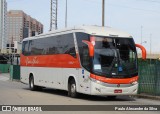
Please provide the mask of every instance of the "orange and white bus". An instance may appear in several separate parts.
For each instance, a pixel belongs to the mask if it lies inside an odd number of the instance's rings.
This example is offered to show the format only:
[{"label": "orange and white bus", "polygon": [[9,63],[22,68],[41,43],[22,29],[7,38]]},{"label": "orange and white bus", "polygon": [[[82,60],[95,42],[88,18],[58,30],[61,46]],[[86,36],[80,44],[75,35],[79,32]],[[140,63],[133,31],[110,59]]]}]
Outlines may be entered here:
[{"label": "orange and white bus", "polygon": [[22,52],[20,60],[21,68],[21,81],[28,84],[31,90],[35,90],[39,88],[46,87],[64,90],[68,91],[68,95],[72,97],[76,97],[78,93],[93,95],[104,95],[108,96],[127,95],[132,95],[137,93],[138,85],[138,75],[137,54],[136,47],[141,48],[142,52],[142,58],[145,59],[146,57],[146,51],[144,47],[138,44],[135,44],[134,40],[131,35],[125,32],[115,29],[109,27],[89,26],[82,26],[80,27],[76,27],[71,29],[57,30],[44,34],[39,35],[29,38],[24,39],[22,43]]}]

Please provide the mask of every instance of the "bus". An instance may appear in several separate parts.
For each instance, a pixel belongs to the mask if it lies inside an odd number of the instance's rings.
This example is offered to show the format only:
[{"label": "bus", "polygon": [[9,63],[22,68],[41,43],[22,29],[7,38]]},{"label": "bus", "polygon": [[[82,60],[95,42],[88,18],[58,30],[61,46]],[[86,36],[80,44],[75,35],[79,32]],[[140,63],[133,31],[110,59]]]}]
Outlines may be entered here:
[{"label": "bus", "polygon": [[92,26],[82,26],[78,27],[74,27],[69,29],[57,30],[48,32],[50,33],[43,34],[28,38],[25,38],[22,42],[22,52],[20,57],[21,81],[24,83],[28,84],[31,90],[36,90],[44,87],[57,89],[64,90],[68,91],[68,96],[73,97],[77,97],[78,93],[89,94],[87,95],[109,96],[128,95],[132,95],[137,94],[138,86],[138,73],[137,54],[136,47],[140,48],[142,53],[142,59],[146,59],[146,51],[144,47],[139,44],[135,44],[134,40],[131,35],[125,32],[110,27]]}]

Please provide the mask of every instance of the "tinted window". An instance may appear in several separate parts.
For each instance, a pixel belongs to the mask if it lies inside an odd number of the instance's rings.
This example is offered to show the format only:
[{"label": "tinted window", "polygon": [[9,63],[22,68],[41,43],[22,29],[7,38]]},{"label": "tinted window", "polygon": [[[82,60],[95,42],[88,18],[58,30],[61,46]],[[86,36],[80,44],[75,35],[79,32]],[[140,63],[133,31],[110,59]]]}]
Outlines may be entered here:
[{"label": "tinted window", "polygon": [[[27,52],[29,53],[27,55],[41,55],[58,54],[69,54],[74,57],[76,57],[76,55],[74,43],[73,34],[64,34],[66,35],[52,36],[50,37],[37,39],[28,41],[27,46],[24,40],[24,43],[23,41],[24,52],[28,51]],[[23,53],[25,56],[26,54],[27,53]]]},{"label": "tinted window", "polygon": [[136,59],[137,57],[135,45],[133,39],[129,38],[123,38],[98,36],[94,36],[95,38],[95,53],[93,61],[93,72],[97,74],[98,75],[115,78],[128,78],[133,76],[137,76],[137,61]]},{"label": "tinted window", "polygon": [[78,45],[79,55],[80,55],[81,65],[86,69],[90,71],[91,69],[91,63],[90,59],[88,46],[84,43],[81,41],[85,40],[89,41],[89,37],[90,38],[88,34],[82,33],[76,33],[76,36]]},{"label": "tinted window", "polygon": [[22,54],[24,55],[28,55],[29,54],[28,51],[28,41],[24,41],[22,45]]}]

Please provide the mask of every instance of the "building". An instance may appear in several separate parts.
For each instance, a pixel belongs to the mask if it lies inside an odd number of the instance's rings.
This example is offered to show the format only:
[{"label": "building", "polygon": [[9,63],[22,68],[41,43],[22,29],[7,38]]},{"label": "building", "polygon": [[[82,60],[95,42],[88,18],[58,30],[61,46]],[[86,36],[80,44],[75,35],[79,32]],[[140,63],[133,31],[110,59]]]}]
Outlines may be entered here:
[{"label": "building", "polygon": [[2,50],[6,48],[7,40],[7,35],[6,37],[7,33],[6,35],[7,31],[7,25],[6,27],[7,18],[7,4],[6,0],[1,0],[0,3],[0,53],[1,51]]},{"label": "building", "polygon": [[8,39],[8,43],[7,47],[9,47],[9,44],[14,44],[13,42],[15,41],[20,42],[25,38],[32,36],[33,36],[43,33],[43,25],[35,19],[23,12],[24,11],[18,10],[11,10],[7,13],[8,19],[7,23],[8,29],[8,36],[7,34]]}]

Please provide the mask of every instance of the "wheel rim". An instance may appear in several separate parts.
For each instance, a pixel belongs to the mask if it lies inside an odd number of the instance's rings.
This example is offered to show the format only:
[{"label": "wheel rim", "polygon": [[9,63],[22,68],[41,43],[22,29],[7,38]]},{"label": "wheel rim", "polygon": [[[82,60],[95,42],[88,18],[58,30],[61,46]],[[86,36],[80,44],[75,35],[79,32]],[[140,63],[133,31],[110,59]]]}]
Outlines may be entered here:
[{"label": "wheel rim", "polygon": [[31,79],[30,87],[33,88],[33,79]]},{"label": "wheel rim", "polygon": [[75,93],[76,91],[76,86],[77,85],[73,84],[71,86],[71,93]]}]

